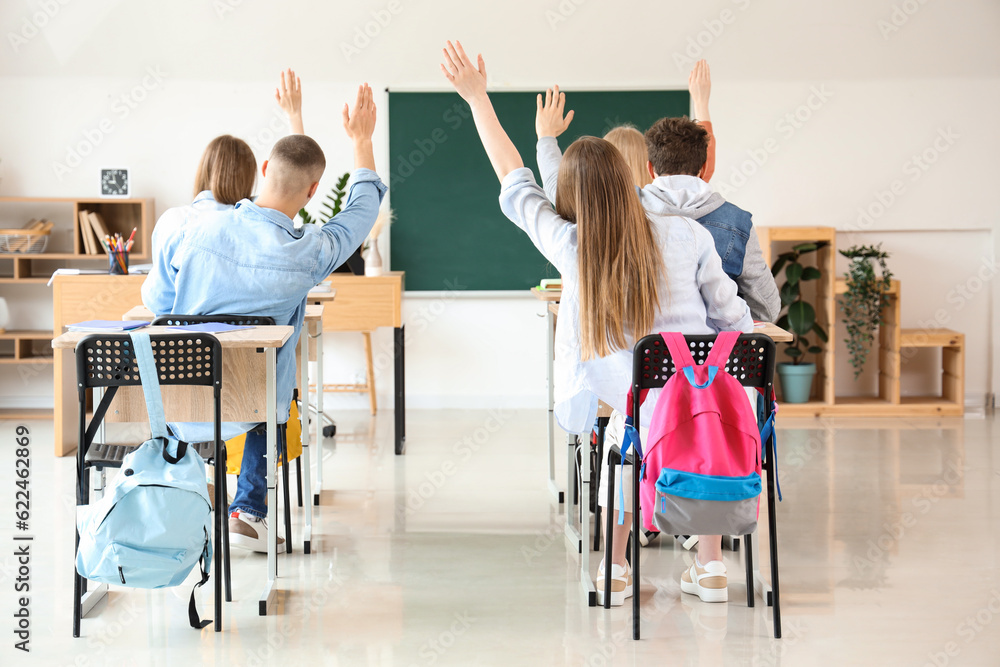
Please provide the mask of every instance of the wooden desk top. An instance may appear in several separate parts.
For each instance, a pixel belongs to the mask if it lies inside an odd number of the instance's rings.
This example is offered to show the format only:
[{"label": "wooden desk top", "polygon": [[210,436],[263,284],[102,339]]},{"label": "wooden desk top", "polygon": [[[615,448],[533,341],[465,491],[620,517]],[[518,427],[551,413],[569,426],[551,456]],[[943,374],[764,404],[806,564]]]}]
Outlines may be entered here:
[{"label": "wooden desk top", "polygon": [[538,299],[545,302],[559,302],[561,298],[561,290],[541,290],[537,287],[533,287],[531,290],[532,294]]},{"label": "wooden desk top", "polygon": [[[792,333],[782,329],[771,323],[763,323],[762,327],[755,327],[754,333],[761,333],[768,336],[775,342],[792,342],[794,338]],[[549,303],[548,308],[553,314],[558,315],[559,307],[559,303]]]},{"label": "wooden desk top", "polygon": [[[277,348],[282,347],[292,334],[293,330],[291,326],[262,326],[230,332],[211,334],[217,338],[223,348]],[[53,339],[52,344],[53,349],[74,349],[79,341],[94,332],[67,332]],[[164,326],[150,326],[140,330],[152,334],[171,334],[184,333]],[[117,334],[122,332],[107,332]]]},{"label": "wooden desk top", "polygon": [[[132,308],[122,316],[122,320],[127,321],[151,321],[155,319],[153,314],[143,304]],[[307,305],[304,320],[310,322],[321,321],[323,313],[323,307],[320,303],[315,305]]]},{"label": "wooden desk top", "polygon": [[332,289],[328,292],[309,292],[307,295],[306,300],[308,304],[321,304],[324,302],[330,302],[335,300],[337,292],[337,289]]}]

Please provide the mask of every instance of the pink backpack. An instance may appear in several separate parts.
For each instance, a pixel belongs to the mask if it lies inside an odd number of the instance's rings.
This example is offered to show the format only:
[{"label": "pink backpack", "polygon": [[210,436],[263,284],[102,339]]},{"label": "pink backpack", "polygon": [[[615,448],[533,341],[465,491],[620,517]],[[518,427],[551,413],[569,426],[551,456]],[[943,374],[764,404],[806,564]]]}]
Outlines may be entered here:
[{"label": "pink backpack", "polygon": [[[677,371],[665,383],[654,409],[645,454],[639,445],[639,436],[632,422],[632,394],[630,389],[624,454],[632,440],[642,463],[640,471],[640,504],[645,529],[679,535],[745,535],[756,529],[761,489],[761,432],[743,386],[734,376],[725,371],[740,332],[720,332],[703,365],[696,365],[683,334],[666,332],[659,334]],[[644,370],[657,372],[649,366],[664,358],[659,340],[655,340],[643,359]],[[639,402],[646,397],[643,389]]]}]

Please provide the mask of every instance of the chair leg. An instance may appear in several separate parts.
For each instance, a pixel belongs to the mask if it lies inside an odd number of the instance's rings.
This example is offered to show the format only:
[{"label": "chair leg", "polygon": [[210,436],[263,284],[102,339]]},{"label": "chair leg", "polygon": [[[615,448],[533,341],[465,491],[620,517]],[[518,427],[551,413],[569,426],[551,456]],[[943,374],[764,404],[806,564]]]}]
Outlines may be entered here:
[{"label": "chair leg", "polygon": [[633,466],[633,487],[632,491],[633,497],[632,529],[630,537],[632,561],[631,565],[633,576],[633,639],[637,641],[640,637],[640,599],[641,595],[639,549],[640,541],[638,537],[640,526],[639,518],[641,509],[639,500],[640,470],[640,461],[635,456]]},{"label": "chair leg", "polygon": [[755,587],[752,552],[753,544],[752,535],[748,533],[744,538],[743,544],[745,555],[746,585],[747,585],[747,605],[750,609],[755,606]]},{"label": "chair leg", "polygon": [[[80,634],[82,611],[82,597],[83,593],[82,586],[82,577],[77,571],[74,563],[74,569],[73,573],[74,579],[74,598],[73,621],[73,638],[79,638]],[[75,531],[75,538],[76,548],[74,555],[79,547],[79,533]]]},{"label": "chair leg", "polygon": [[367,369],[367,382],[370,404],[371,414],[374,416],[377,412],[377,403],[371,340],[371,332],[363,332],[365,346]]},{"label": "chair leg", "polygon": [[615,463],[609,455],[608,468],[608,484],[606,505],[607,509],[605,537],[605,554],[604,558],[605,566],[605,574],[604,609],[610,609],[611,593],[611,583],[609,562],[613,551],[613,522],[616,514],[613,503],[615,484]]},{"label": "chair leg", "polygon": [[216,442],[217,451],[215,456],[214,473],[216,482],[214,486],[215,502],[213,545],[214,549],[215,571],[213,575],[215,616],[214,621],[214,632],[222,632],[222,608],[225,553],[222,534],[228,521],[224,521],[228,508],[224,506],[227,499],[223,494],[224,484],[220,483],[220,477],[224,479],[226,472],[224,464],[221,446]]},{"label": "chair leg", "polygon": [[288,462],[287,457],[287,430],[284,424],[279,427],[280,438],[279,445],[281,452],[282,478],[282,484],[284,511],[285,535],[286,553],[292,553],[291,516]]},{"label": "chair leg", "polygon": [[[599,418],[597,422],[598,423],[597,438],[597,464],[592,468],[595,472],[599,473],[600,467],[603,462],[604,449],[607,421],[605,418]],[[594,551],[599,551],[601,539],[601,534],[602,524],[601,520],[602,514],[602,509],[599,503],[596,503],[595,510],[595,520]],[[596,487],[599,488],[599,474],[597,474],[597,482]]]},{"label": "chair leg", "polygon": [[771,584],[772,610],[775,639],[782,638],[781,627],[779,596],[778,559],[776,516],[774,467],[775,455],[772,438],[767,443],[767,454],[765,467],[767,476],[768,527],[769,533]]},{"label": "chair leg", "polygon": [[[225,601],[232,602],[231,568],[231,559],[228,520],[229,513],[228,500],[227,457],[227,452],[224,446],[220,455],[222,462],[221,470],[222,472],[221,482],[222,492],[222,501],[225,506],[225,512],[223,526],[224,576],[225,594]],[[217,484],[219,482],[217,474]]]},{"label": "chair leg", "polygon": [[303,499],[302,476],[301,456],[295,459],[296,469],[296,479],[297,493],[298,507],[303,507]]}]

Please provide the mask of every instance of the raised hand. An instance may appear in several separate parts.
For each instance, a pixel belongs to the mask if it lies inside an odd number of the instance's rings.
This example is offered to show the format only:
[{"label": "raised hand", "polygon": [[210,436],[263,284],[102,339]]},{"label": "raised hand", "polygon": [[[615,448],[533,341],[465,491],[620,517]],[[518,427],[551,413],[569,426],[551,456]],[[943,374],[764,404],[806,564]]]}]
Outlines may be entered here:
[{"label": "raised hand", "polygon": [[450,40],[443,50],[445,62],[440,65],[443,73],[462,98],[471,104],[472,101],[486,96],[486,70],[484,60],[481,54],[477,57],[477,65],[473,65],[472,61],[468,58],[459,40],[454,46]]},{"label": "raised hand", "polygon": [[344,105],[342,113],[344,129],[350,139],[356,142],[360,140],[365,141],[370,141],[376,122],[376,110],[371,87],[366,83],[359,86],[356,102],[353,110],[349,111],[348,104]]},{"label": "raised hand", "polygon": [[537,95],[536,132],[538,137],[556,137],[563,133],[569,126],[574,116],[574,110],[564,114],[565,100],[565,93],[559,92],[559,87],[555,85],[554,89],[548,89],[545,94],[544,99],[542,94]]},{"label": "raised hand", "polygon": [[689,76],[689,90],[693,105],[695,118],[700,121],[710,121],[708,106],[711,87],[711,82],[710,71],[707,61],[703,59],[696,62]]},{"label": "raised hand", "polygon": [[275,98],[282,110],[288,115],[292,128],[292,132],[296,134],[304,134],[302,123],[301,107],[302,101],[301,95],[302,91],[300,78],[296,76],[293,70],[289,67],[287,74],[283,71],[280,76],[280,83],[275,92]]}]

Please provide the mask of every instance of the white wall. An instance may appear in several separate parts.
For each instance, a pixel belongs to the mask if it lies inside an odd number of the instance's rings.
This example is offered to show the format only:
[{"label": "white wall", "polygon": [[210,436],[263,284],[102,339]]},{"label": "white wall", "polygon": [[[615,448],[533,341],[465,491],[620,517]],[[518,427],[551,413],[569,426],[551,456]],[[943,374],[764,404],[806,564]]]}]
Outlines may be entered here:
[{"label": "white wall", "polygon": [[[567,88],[678,87],[686,82],[688,56],[709,58],[713,73],[712,113],[719,141],[715,185],[763,225],[831,225],[841,229],[840,244],[882,242],[893,252],[892,269],[903,282],[903,324],[917,327],[944,311],[949,325],[968,334],[968,395],[979,399],[996,385],[1000,302],[991,271],[960,308],[952,290],[970,283],[1000,252],[996,118],[1000,116],[1000,6],[990,0],[949,3],[927,0],[848,0],[839,4],[741,0],[688,3],[513,0],[502,4],[443,0],[265,4],[259,0],[153,2],[142,0],[11,0],[0,5],[0,50],[0,195],[79,196],[94,193],[100,166],[127,165],[133,170],[137,196],[155,197],[157,212],[189,201],[194,168],[206,142],[225,131],[248,139],[260,160],[285,127],[271,96],[278,70],[294,65],[304,80],[306,128],[327,150],[330,178],[349,168],[351,156],[339,122],[340,108],[361,80],[372,82],[384,107],[386,86],[444,88],[437,65],[443,40],[458,37],[485,56],[496,87],[534,88],[557,83]],[[406,298],[403,311],[409,325],[408,406],[542,405],[544,400],[544,309],[530,298]],[[360,336],[342,334],[329,341],[327,379],[347,382],[363,370]],[[14,311],[38,328],[51,322],[43,290],[2,285]],[[0,402],[45,402],[52,388],[44,379],[12,379],[13,368],[4,366]],[[377,378],[382,405],[391,405],[392,364],[383,364]],[[375,138],[378,163],[386,165],[385,121]],[[391,349],[388,331],[376,336],[376,354]],[[362,407],[364,397],[340,395],[335,403]],[[58,175],[73,150],[87,155]],[[846,393],[866,390],[862,383],[837,384]],[[926,151],[926,171],[911,161]],[[923,373],[903,371],[918,387]],[[842,354],[838,376],[850,378]]]}]

